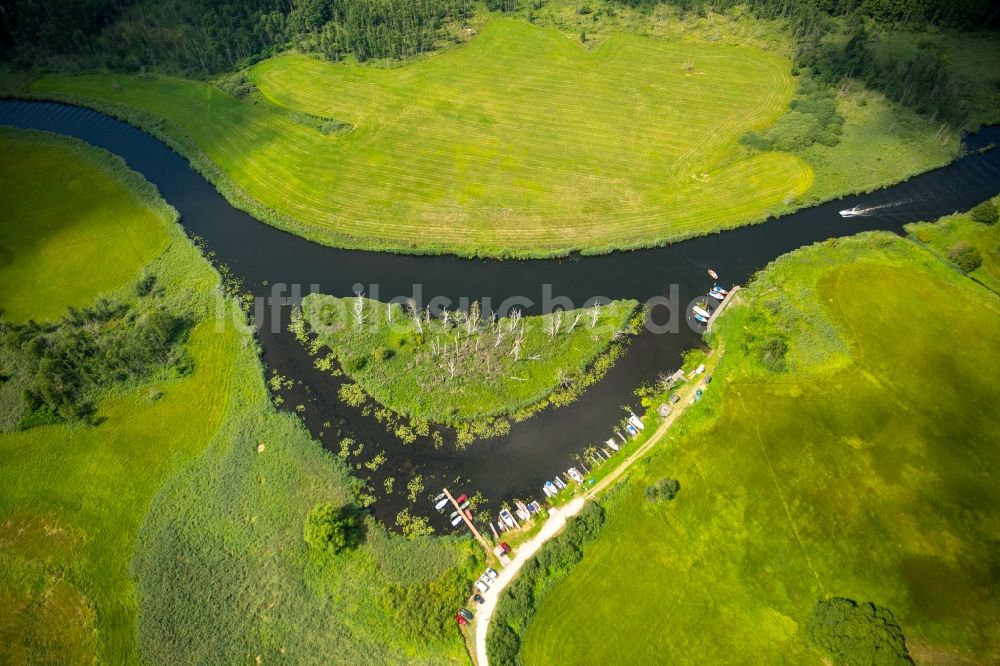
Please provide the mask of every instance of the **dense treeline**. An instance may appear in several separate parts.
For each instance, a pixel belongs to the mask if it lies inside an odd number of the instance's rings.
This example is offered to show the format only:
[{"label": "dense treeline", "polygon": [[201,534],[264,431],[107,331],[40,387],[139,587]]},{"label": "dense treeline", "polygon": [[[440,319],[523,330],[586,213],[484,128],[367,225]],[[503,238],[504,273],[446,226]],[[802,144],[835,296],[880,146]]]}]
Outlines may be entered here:
[{"label": "dense treeline", "polygon": [[746,3],[756,15],[765,18],[787,18],[800,25],[807,25],[823,21],[832,16],[862,15],[884,24],[899,24],[907,27],[922,28],[930,24],[946,28],[969,30],[994,27],[1000,22],[1000,5],[994,0],[637,0],[617,0],[623,4],[636,7],[660,4],[669,4],[685,11],[703,11],[710,8],[722,10]]},{"label": "dense treeline", "polygon": [[231,0],[220,2],[205,0],[18,0],[0,7],[0,46],[8,58],[23,66],[43,66],[56,69],[104,67],[136,71],[146,68],[198,76],[234,69],[269,52],[292,46],[320,52],[335,60],[352,53],[360,60],[412,56],[432,49],[442,39],[444,22],[463,19],[472,13],[472,0]]},{"label": "dense treeline", "polygon": [[101,298],[94,306],[78,309],[71,307],[65,319],[53,324],[40,324],[30,321],[24,324],[0,323],[0,350],[3,360],[5,381],[16,381],[21,387],[26,409],[18,427],[25,428],[46,423],[91,419],[95,410],[94,402],[99,393],[117,385],[144,379],[158,369],[165,368],[172,372],[183,372],[189,370],[190,360],[181,342],[188,328],[186,320],[152,303],[139,307]]}]

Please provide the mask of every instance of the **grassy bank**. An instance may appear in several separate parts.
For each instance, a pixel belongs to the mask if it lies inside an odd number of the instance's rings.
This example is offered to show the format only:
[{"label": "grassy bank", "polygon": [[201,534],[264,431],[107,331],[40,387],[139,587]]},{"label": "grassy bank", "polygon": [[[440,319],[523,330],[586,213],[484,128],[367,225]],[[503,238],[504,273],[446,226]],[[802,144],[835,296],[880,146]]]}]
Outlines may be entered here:
[{"label": "grassy bank", "polygon": [[[760,219],[809,188],[812,173],[798,158],[780,152],[745,156],[736,145],[742,132],[772,123],[787,107],[794,85],[785,60],[745,48],[671,43],[618,34],[591,52],[553,30],[495,18],[466,47],[390,70],[287,56],[260,63],[250,74],[266,99],[238,100],[209,85],[176,79],[100,75],[46,78],[33,85],[34,94],[88,99],[138,112],[135,121],[151,125],[150,115],[167,119],[159,128],[196,158],[218,166],[217,183],[233,199],[258,202],[269,221],[329,244],[406,251],[450,251],[468,255],[553,255],[579,248],[597,251],[677,239]],[[323,133],[309,118],[351,123],[352,131],[340,136]]]},{"label": "grassy bank", "polygon": [[[43,135],[34,135],[32,142],[17,140],[10,130],[0,130],[0,179],[6,193],[0,200],[0,216],[6,222],[0,226],[0,281],[5,285],[0,295],[0,310],[8,321],[53,320],[65,313],[67,307],[89,305],[100,292],[118,289],[135,280],[140,268],[162,252],[169,239],[162,218],[166,214],[161,205],[150,207],[157,198],[151,188],[142,189],[132,178],[127,184],[107,175],[108,169],[123,175],[120,161],[89,151],[75,150],[67,152],[65,141],[50,141]],[[105,253],[114,260],[94,262],[97,253]],[[66,192],[68,196],[54,196],[54,192]]]},{"label": "grassy bank", "polygon": [[[244,76],[239,100],[210,84],[162,77],[109,74],[47,77],[34,83],[27,94],[92,106],[146,128],[186,156],[232,203],[277,226],[324,244],[388,251],[510,257],[536,257],[650,246],[753,222],[843,194],[870,191],[948,162],[957,152],[958,135],[853,84],[837,92],[837,109],[844,121],[840,141],[752,151],[738,141],[746,132],[767,130],[786,113],[797,84],[786,60],[793,47],[780,22],[755,20],[743,11],[682,17],[662,6],[647,14],[617,7],[581,14],[564,2],[521,13],[543,27],[518,20],[491,18],[467,45],[392,68],[327,63],[300,55],[285,55],[260,63]],[[980,91],[970,101],[981,115],[989,95]],[[802,116],[791,114],[785,126],[803,132]]]},{"label": "grassy bank", "polygon": [[[584,549],[584,558],[543,599],[525,634],[521,657],[526,664],[566,660],[698,661],[822,662],[805,628],[817,601],[837,595],[891,609],[905,634],[910,654],[919,661],[996,659],[997,632],[993,619],[1000,609],[988,543],[998,516],[994,477],[1000,464],[992,439],[999,425],[993,405],[1000,395],[989,371],[998,360],[995,335],[1000,309],[996,295],[969,280],[911,242],[877,233],[809,247],[781,258],[764,271],[718,324],[717,334],[728,350],[702,400],[688,410],[664,441],[660,453],[635,467],[614,501],[606,503],[607,520],[600,539]],[[650,502],[646,490],[664,478],[678,479],[681,488],[673,502]]]},{"label": "grassy bank", "polygon": [[[595,307],[548,314],[543,316],[509,317],[495,321],[483,320],[477,302],[470,310],[431,315],[426,311],[412,311],[399,304],[386,304],[364,298],[344,299],[311,294],[303,303],[303,315],[319,341],[369,396],[398,413],[417,420],[453,424],[490,417],[511,416],[518,420],[550,403],[561,404],[572,399],[590,369],[603,373],[614,358],[594,369],[595,361],[628,330],[639,303],[632,301],[617,301]],[[331,357],[320,352],[319,365],[331,367]]]},{"label": "grassy bank", "polygon": [[[32,255],[49,235],[61,236],[113,213],[84,207],[88,194],[73,185],[84,182],[103,193],[123,188],[144,202],[145,232],[163,239],[161,253],[124,276],[115,271],[92,272],[88,291],[133,303],[150,297],[194,320],[185,346],[193,364],[189,374],[110,387],[97,403],[97,425],[61,424],[0,433],[0,629],[5,657],[16,663],[135,663],[140,660],[177,663],[287,658],[355,663],[362,657],[379,661],[457,662],[465,658],[462,644],[453,631],[453,607],[466,595],[468,575],[482,559],[467,541],[431,538],[403,539],[366,520],[364,544],[339,556],[312,553],[303,540],[303,520],[311,508],[319,502],[352,503],[356,486],[339,461],[322,450],[294,417],[276,412],[271,404],[253,340],[234,301],[218,296],[219,277],[174,222],[175,213],[154,196],[155,190],[115,158],[74,141],[30,133],[4,133],[4,145],[24,159],[2,173],[5,196],[23,211],[56,199],[67,205],[58,227],[37,224],[38,242],[23,242],[15,258],[22,265],[52,261],[49,254]],[[67,263],[104,265],[115,238],[74,247]],[[60,312],[66,300],[42,291],[37,312]],[[142,275],[156,275],[156,292],[142,297],[134,288]],[[4,392],[12,384],[6,377],[0,388],[5,409],[21,398]],[[6,218],[5,225],[19,225],[23,218]],[[72,214],[79,196],[82,214]],[[48,179],[46,189],[30,185]],[[5,360],[18,350],[3,349]]]},{"label": "grassy bank", "polygon": [[[981,263],[967,273],[969,277],[980,282],[1000,295],[1000,225],[996,219],[992,224],[975,220],[966,212],[945,217],[935,222],[912,223],[906,226],[906,231],[912,238],[925,245],[946,262],[953,263],[963,248],[973,248]],[[993,198],[994,203],[1000,203],[1000,198]]]}]

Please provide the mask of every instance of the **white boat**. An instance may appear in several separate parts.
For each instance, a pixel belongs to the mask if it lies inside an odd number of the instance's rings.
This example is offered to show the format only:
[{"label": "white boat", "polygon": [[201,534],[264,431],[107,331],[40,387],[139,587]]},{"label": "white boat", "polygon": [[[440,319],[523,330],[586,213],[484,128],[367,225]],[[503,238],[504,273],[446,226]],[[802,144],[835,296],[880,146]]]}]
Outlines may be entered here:
[{"label": "white boat", "polygon": [[712,286],[712,291],[714,291],[723,295],[723,296],[728,295],[729,291],[720,287],[716,284]]},{"label": "white boat", "polygon": [[575,481],[582,484],[584,480],[582,475],[578,471],[575,467],[572,467],[567,470],[567,474]]},{"label": "white boat", "polygon": [[614,438],[609,438],[606,442],[606,443],[611,449],[615,451],[619,451],[620,449],[619,445],[617,443]]},{"label": "white boat", "polygon": [[862,215],[864,212],[864,210],[859,208],[856,206],[849,209],[846,209],[839,211],[840,216],[846,218],[858,216]]},{"label": "white boat", "polygon": [[718,279],[718,275],[714,270],[710,269],[707,270],[708,274],[714,279]]},{"label": "white boat", "polygon": [[463,519],[461,515],[459,515],[452,519],[451,524],[452,526],[456,526],[460,523],[461,523]]},{"label": "white boat", "polygon": [[700,315],[707,318],[711,316],[711,313],[707,310],[698,305],[694,305],[693,310],[694,314]]},{"label": "white boat", "polygon": [[449,502],[447,498],[446,498],[439,500],[435,505],[435,509],[439,511],[440,511],[445,508],[445,507]]},{"label": "white boat", "polygon": [[720,301],[724,300],[725,296],[725,295],[715,291],[711,291],[707,294],[713,298]]},{"label": "white boat", "polygon": [[498,513],[501,519],[509,528],[514,528],[517,524],[512,515],[508,510],[502,510]]},{"label": "white boat", "polygon": [[696,314],[693,315],[696,321],[703,324],[707,324],[709,320],[708,318],[703,316],[696,313]]},{"label": "white boat", "polygon": [[628,421],[630,423],[639,430],[644,430],[645,426],[639,418],[633,413],[629,416]]}]

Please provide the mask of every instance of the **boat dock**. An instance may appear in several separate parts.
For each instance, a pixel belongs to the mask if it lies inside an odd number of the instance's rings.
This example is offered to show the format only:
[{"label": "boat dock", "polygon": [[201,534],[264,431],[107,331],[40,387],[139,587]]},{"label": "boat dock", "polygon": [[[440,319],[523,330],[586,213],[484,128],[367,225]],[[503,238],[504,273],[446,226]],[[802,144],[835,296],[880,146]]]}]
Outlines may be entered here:
[{"label": "boat dock", "polygon": [[706,326],[706,333],[711,332],[713,324],[717,317],[723,312],[734,296],[741,288],[739,285],[734,285],[719,305],[712,313]]}]

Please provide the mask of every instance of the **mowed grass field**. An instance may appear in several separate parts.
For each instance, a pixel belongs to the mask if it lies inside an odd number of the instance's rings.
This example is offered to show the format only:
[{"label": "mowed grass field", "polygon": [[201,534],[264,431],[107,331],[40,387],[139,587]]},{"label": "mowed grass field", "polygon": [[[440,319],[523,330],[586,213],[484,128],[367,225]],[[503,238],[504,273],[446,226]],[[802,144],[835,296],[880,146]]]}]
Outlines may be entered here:
[{"label": "mowed grass field", "polygon": [[41,322],[58,318],[70,307],[90,304],[98,293],[119,288],[135,279],[141,267],[165,249],[168,235],[161,220],[129,188],[89,162],[87,153],[67,153],[64,146],[47,146],[17,140],[10,131],[0,131],[0,217],[0,284],[0,310],[9,321],[22,322],[32,318]]},{"label": "mowed grass field", "polygon": [[[795,88],[788,60],[747,48],[676,43],[624,34],[609,35],[593,52],[556,30],[496,17],[464,47],[392,69],[330,63],[292,54],[259,63],[250,74],[265,98],[240,101],[207,84],[177,79],[100,75],[47,77],[33,84],[33,93],[109,103],[164,118],[189,137],[238,188],[274,212],[271,220],[329,245],[411,251],[447,251],[470,255],[553,255],[576,249],[596,251],[652,244],[748,223],[780,209],[810,188],[814,176],[803,160],[789,154],[765,153],[746,158],[737,141],[744,132],[772,124],[787,108]],[[345,135],[327,135],[301,121],[303,113],[352,124]]]},{"label": "mowed grass field", "polygon": [[[812,647],[802,628],[818,600],[835,595],[892,609],[917,663],[994,663],[1000,656],[1000,583],[995,548],[1000,521],[998,384],[1000,298],[959,274],[911,241],[876,233],[815,246],[779,258],[718,324],[727,353],[704,397],[674,427],[656,457],[639,466],[608,501],[608,523],[582,560],[544,596],[523,640],[523,663],[824,663],[824,656]],[[753,352],[756,334],[783,330],[788,337],[787,371],[767,371]],[[645,487],[664,477],[679,479],[681,488],[676,500],[651,505],[644,497]]]}]

